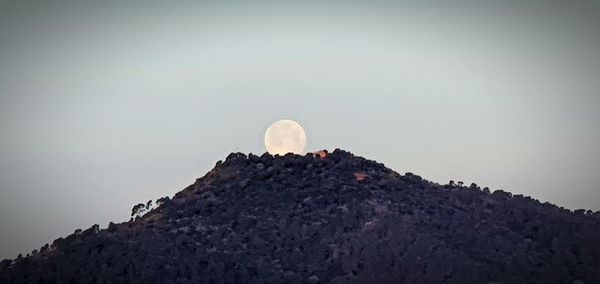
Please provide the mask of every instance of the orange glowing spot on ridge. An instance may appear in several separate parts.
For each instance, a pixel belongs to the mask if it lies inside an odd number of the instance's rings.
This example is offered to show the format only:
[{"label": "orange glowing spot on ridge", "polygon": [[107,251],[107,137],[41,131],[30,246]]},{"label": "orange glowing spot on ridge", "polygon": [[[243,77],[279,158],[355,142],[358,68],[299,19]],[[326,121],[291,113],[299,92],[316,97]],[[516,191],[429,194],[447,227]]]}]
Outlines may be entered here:
[{"label": "orange glowing spot on ridge", "polygon": [[322,159],[326,157],[327,157],[328,153],[328,151],[326,150],[321,150],[313,153],[313,157]]}]

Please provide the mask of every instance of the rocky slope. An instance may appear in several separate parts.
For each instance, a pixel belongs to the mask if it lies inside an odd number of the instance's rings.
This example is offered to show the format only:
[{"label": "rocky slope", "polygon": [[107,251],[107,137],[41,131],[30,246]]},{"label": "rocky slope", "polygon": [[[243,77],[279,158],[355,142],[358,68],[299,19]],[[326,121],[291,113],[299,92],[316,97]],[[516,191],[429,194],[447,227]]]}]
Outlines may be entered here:
[{"label": "rocky slope", "polygon": [[439,185],[409,173],[401,175],[377,163],[337,149],[332,153],[284,156],[231,154],[203,177],[170,199],[162,199],[160,206],[130,222],[109,225],[105,230],[96,225],[47,245],[27,256],[0,262],[0,283],[116,283],[125,282],[160,283],[600,283],[600,212],[571,211],[526,197],[501,191],[490,192],[477,186]]}]

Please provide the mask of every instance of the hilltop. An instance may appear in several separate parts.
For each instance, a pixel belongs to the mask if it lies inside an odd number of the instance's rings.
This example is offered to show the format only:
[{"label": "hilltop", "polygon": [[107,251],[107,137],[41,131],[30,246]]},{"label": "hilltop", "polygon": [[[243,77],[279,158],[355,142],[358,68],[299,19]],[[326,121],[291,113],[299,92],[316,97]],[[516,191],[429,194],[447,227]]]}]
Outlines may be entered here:
[{"label": "hilltop", "polygon": [[[467,186],[452,183],[443,185],[426,180],[413,173],[400,174],[379,163],[337,149],[331,153],[323,151],[314,154],[275,156],[232,153],[204,176],[171,198],[161,198],[156,207],[126,222],[100,229],[98,225],[57,240],[27,256],[0,262],[0,283],[95,283],[118,282],[163,283],[486,283],[600,283],[600,212],[579,210],[575,212],[527,197],[499,190],[491,192],[474,184]],[[133,216],[140,212],[141,205],[134,209]]]}]

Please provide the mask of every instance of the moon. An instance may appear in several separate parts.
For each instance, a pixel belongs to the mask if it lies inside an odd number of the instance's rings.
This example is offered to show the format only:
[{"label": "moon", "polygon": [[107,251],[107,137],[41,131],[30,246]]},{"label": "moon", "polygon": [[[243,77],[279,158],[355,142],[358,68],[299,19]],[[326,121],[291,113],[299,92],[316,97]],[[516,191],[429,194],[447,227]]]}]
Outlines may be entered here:
[{"label": "moon", "polygon": [[267,150],[270,154],[275,155],[275,154],[282,155],[289,153],[300,154],[303,152],[306,145],[306,135],[304,129],[295,121],[287,119],[283,119],[272,124],[267,130],[264,137],[264,143]]}]

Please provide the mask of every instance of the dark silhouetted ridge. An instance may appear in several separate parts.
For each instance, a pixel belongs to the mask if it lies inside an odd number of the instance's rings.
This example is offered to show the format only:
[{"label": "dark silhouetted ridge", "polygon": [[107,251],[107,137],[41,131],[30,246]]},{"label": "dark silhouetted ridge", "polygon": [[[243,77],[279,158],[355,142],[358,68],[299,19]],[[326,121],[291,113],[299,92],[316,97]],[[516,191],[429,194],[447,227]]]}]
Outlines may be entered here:
[{"label": "dark silhouetted ridge", "polygon": [[574,212],[524,196],[501,191],[490,192],[475,185],[437,184],[410,173],[401,175],[376,162],[364,159],[342,150],[336,150],[331,153],[321,152],[304,156],[292,155],[279,156],[232,153],[204,176],[171,198],[159,199],[160,206],[130,221],[100,229],[98,225],[57,240],[27,256],[0,262],[0,283],[303,283],[600,283],[600,213],[580,210]]}]

